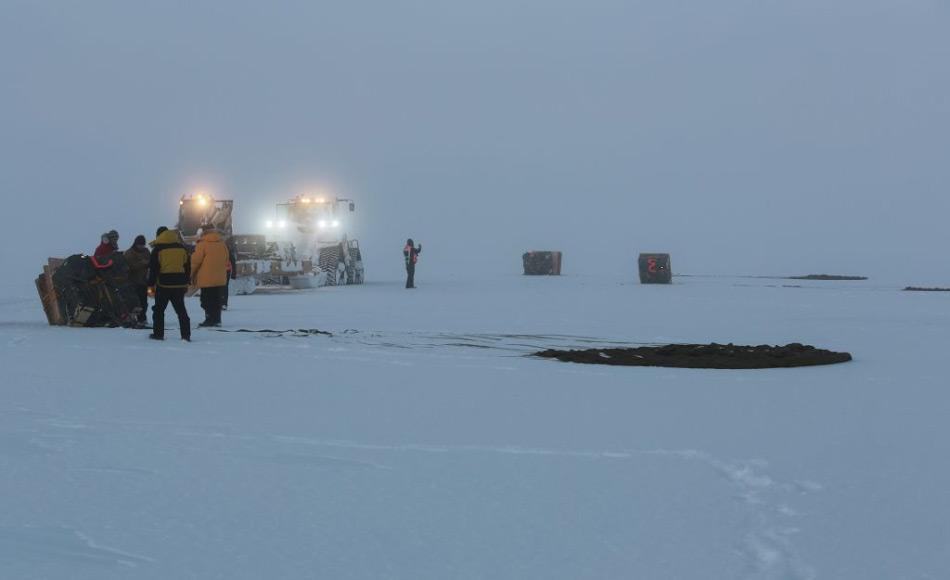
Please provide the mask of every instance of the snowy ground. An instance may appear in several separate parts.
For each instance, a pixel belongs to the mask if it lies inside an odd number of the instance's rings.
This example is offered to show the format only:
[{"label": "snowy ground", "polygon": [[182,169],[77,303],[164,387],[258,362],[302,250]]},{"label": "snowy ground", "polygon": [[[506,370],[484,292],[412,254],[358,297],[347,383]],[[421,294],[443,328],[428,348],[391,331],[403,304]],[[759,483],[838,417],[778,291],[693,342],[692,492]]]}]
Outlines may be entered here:
[{"label": "snowy ground", "polygon": [[[235,297],[225,317],[226,330],[316,328],[334,332],[333,338],[195,331],[195,343],[152,343],[143,331],[48,328],[30,287],[0,289],[0,578],[140,579],[229,578],[434,578],[851,579],[946,578],[950,567],[950,404],[946,366],[950,336],[950,295],[904,293],[870,283],[819,283],[720,278],[682,278],[672,287],[650,287],[608,279],[503,277],[475,282],[428,280],[421,270],[421,289],[405,292],[396,282],[282,295]],[[855,354],[853,363],[828,367],[758,371],[713,371],[579,366],[522,356],[543,346],[587,346],[593,341],[782,343],[800,341]],[[188,304],[197,322],[197,300]]]}]

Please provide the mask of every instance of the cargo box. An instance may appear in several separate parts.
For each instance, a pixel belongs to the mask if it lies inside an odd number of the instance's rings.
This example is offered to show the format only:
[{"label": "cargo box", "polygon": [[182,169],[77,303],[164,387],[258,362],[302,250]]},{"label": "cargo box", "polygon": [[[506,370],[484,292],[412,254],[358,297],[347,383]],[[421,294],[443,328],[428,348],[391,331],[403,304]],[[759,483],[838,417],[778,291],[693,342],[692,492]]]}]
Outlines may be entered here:
[{"label": "cargo box", "polygon": [[638,261],[639,273],[639,277],[641,284],[670,284],[672,280],[671,261],[670,254],[664,253],[640,253]]},{"label": "cargo box", "polygon": [[533,251],[523,254],[524,275],[560,275],[561,271],[562,255],[561,251]]}]

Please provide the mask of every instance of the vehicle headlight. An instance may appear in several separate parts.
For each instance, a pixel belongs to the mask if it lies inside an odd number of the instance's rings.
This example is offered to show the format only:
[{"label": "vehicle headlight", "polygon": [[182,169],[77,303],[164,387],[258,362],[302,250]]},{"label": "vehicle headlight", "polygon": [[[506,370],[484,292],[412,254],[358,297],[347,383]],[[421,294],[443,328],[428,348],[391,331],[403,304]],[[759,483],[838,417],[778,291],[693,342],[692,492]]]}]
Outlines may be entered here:
[{"label": "vehicle headlight", "polygon": [[320,228],[324,228],[328,225],[327,224],[326,220],[320,220],[317,222],[317,226]]},{"label": "vehicle headlight", "polygon": [[287,222],[283,220],[282,220],[278,222],[278,227],[282,229],[286,228],[287,226]]},{"label": "vehicle headlight", "polygon": [[340,226],[340,224],[339,220],[333,220],[331,225],[335,228]]},{"label": "vehicle headlight", "polygon": [[265,223],[265,227],[268,229],[272,229],[274,226],[274,222],[271,220],[267,220]]}]

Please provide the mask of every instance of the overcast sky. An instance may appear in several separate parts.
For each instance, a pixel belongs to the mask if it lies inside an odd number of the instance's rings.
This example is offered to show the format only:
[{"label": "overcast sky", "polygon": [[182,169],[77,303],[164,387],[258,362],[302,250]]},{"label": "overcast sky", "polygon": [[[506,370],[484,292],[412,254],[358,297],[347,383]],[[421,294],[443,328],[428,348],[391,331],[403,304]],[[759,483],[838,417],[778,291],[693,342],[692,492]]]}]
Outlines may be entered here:
[{"label": "overcast sky", "polygon": [[520,271],[520,254],[526,249],[562,249],[569,274],[631,274],[639,250],[670,250],[676,271],[699,273],[860,273],[912,283],[925,278],[950,281],[950,4],[942,0],[770,0],[573,2],[545,1],[239,2],[128,2],[4,0],[0,8],[0,177],[6,242],[1,245],[4,271],[33,276],[47,256],[93,251],[101,232],[115,227],[126,245],[135,235],[175,221],[178,196],[199,187],[236,200],[236,231],[257,232],[277,201],[320,186],[356,200],[369,278],[398,278],[403,240],[409,235],[427,244],[419,275]]}]

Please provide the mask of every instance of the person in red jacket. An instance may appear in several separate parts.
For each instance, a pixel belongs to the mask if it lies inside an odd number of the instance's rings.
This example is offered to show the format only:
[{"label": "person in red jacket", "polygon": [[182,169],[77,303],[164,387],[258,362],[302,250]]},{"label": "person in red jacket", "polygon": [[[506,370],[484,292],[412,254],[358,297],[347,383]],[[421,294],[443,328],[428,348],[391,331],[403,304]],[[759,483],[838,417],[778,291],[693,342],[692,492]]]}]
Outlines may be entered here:
[{"label": "person in red jacket", "polygon": [[94,257],[108,256],[118,251],[118,245],[119,235],[116,230],[111,230],[101,236],[101,242],[94,252]]}]

